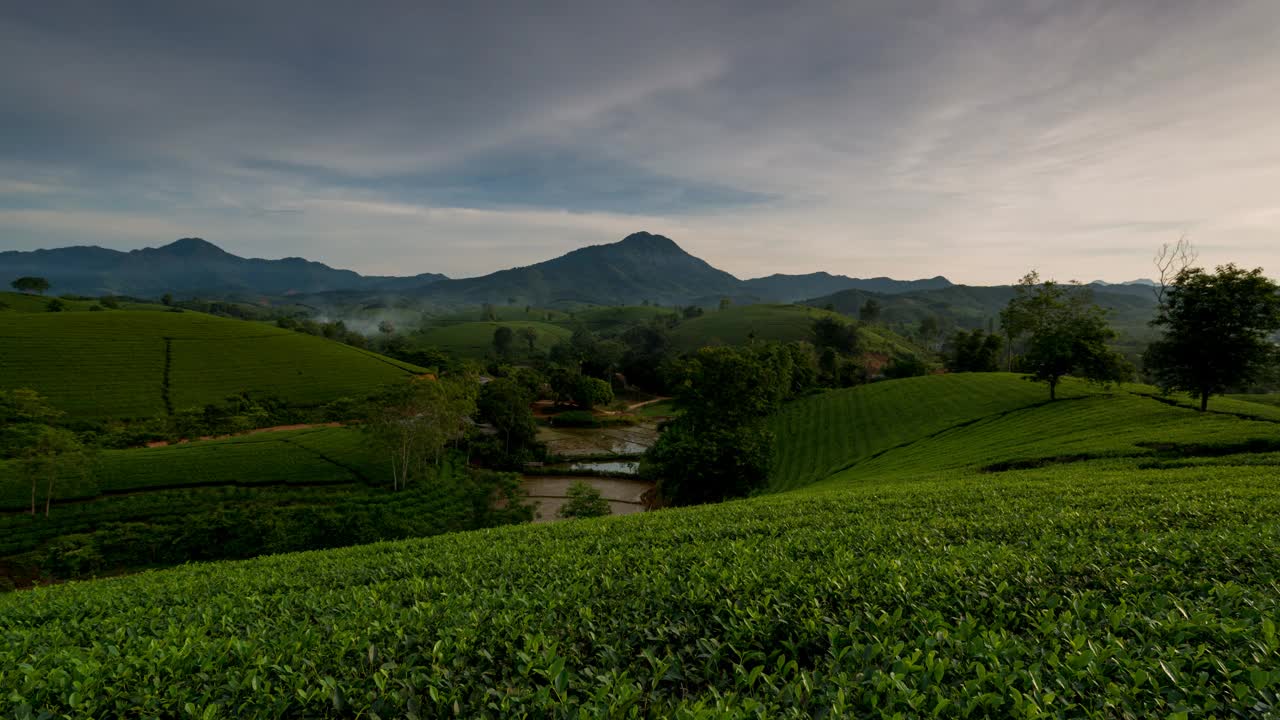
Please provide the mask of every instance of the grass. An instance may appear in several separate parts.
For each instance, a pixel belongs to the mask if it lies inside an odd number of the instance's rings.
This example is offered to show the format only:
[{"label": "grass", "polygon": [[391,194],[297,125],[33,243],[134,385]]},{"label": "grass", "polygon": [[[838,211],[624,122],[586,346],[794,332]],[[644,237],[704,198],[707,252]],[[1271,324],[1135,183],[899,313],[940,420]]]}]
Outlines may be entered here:
[{"label": "grass", "polygon": [[1127,392],[1067,387],[1069,399],[1043,404],[1044,388],[1007,375],[956,375],[893,381],[801,400],[780,429],[781,456],[802,457],[791,445],[809,443],[822,460],[793,473],[801,489],[716,505],[537,527],[518,527],[178,569],[0,596],[0,707],[16,715],[236,717],[463,716],[686,717],[1266,717],[1280,709],[1280,494],[1276,423],[1193,411]]},{"label": "grass", "polygon": [[1280,407],[1280,393],[1270,393],[1266,394],[1259,393],[1255,394],[1235,394],[1224,396],[1227,399],[1235,401],[1254,403]]},{"label": "grass", "polygon": [[520,321],[481,322],[466,322],[429,328],[413,336],[413,343],[437,348],[460,356],[478,358],[493,353],[493,334],[498,327],[508,327],[517,333],[513,339],[513,351],[518,354],[528,347],[518,333],[521,328],[530,328],[537,332],[536,349],[545,351],[559,341],[568,339],[572,334],[570,330],[546,322]]},{"label": "grass", "polygon": [[0,314],[0,388],[29,387],[38,390],[73,419],[141,418],[219,401],[240,390],[273,395],[295,405],[319,405],[342,396],[362,397],[382,385],[400,379],[420,368],[335,342],[255,323],[230,320],[192,312],[113,311],[89,313]]}]

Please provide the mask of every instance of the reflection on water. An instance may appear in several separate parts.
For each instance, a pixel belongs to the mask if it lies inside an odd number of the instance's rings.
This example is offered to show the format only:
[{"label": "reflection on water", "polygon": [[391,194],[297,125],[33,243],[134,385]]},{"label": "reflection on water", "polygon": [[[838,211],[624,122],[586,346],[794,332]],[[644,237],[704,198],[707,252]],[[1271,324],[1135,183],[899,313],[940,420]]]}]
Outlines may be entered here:
[{"label": "reflection on water", "polygon": [[610,473],[634,475],[639,473],[639,461],[616,460],[618,461],[588,461],[548,464],[544,467],[550,470],[564,470],[576,472],[589,472]]},{"label": "reflection on water", "polygon": [[620,455],[637,455],[646,451],[656,439],[657,433],[654,427],[642,425],[622,428],[584,429],[565,429],[541,428],[539,432],[539,440],[546,442],[550,453],[566,457],[607,454]]}]

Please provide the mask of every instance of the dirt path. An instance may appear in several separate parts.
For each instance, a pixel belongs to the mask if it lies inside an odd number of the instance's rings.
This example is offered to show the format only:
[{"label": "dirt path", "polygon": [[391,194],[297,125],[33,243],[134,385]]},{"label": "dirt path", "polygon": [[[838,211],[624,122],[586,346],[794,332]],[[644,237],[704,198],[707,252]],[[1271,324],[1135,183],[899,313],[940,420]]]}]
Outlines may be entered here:
[{"label": "dirt path", "polygon": [[[256,434],[316,428],[339,427],[344,423],[336,422],[306,424],[305,423],[257,428],[242,433],[214,436],[202,436],[193,440],[197,442],[201,441],[220,440]],[[183,439],[175,442],[165,441],[154,441],[146,443],[147,448],[164,447],[173,444],[188,444],[194,441],[189,439]]]}]

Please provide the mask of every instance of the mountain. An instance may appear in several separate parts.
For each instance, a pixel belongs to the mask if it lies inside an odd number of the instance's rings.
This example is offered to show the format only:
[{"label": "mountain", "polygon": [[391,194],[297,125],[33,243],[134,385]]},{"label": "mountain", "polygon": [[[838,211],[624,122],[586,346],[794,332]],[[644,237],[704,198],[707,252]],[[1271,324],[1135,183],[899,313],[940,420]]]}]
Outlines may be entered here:
[{"label": "mountain", "polygon": [[440,281],[412,291],[410,295],[439,305],[474,305],[484,303],[550,306],[569,306],[579,304],[665,304],[686,303],[695,297],[721,294],[728,295],[740,292],[742,281],[686,252],[668,237],[638,231],[615,243],[584,247],[548,261],[473,278]]},{"label": "mountain", "polygon": [[429,273],[410,277],[363,276],[350,270],[335,269],[321,263],[295,257],[273,260],[243,258],[226,252],[210,242],[197,238],[184,238],[164,246],[124,252],[93,246],[79,246],[45,250],[0,252],[0,279],[6,283],[12,278],[27,275],[43,276],[50,281],[55,293],[95,295],[111,294],[150,297],[171,293],[181,296],[224,297],[263,295],[284,295],[341,290],[399,291],[422,286],[444,279],[443,275]]},{"label": "mountain", "polygon": [[884,277],[864,279],[829,274],[825,271],[800,275],[776,274],[766,277],[747,280],[742,283],[747,292],[766,301],[787,303],[830,294],[849,289],[855,289],[890,294],[943,288],[953,286],[949,280],[941,276],[928,279],[902,281]]}]

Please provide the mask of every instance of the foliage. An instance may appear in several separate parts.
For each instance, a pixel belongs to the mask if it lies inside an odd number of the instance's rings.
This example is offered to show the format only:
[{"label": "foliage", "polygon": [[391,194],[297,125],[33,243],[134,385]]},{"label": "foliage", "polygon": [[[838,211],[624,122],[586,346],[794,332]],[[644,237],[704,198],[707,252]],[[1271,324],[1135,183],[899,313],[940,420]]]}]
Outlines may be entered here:
[{"label": "foliage", "polygon": [[859,310],[859,318],[863,323],[873,324],[879,322],[883,308],[880,302],[877,298],[872,297],[867,299]]},{"label": "foliage", "polygon": [[811,328],[813,345],[820,351],[830,350],[837,354],[850,355],[857,353],[860,345],[857,325],[843,322],[836,316],[829,315],[816,318],[813,322]]},{"label": "foliage", "polygon": [[555,427],[602,427],[604,423],[591,412],[583,410],[571,410],[564,412],[558,413],[550,418],[549,423]]},{"label": "foliage", "polygon": [[607,516],[611,514],[611,509],[608,501],[603,498],[599,490],[584,481],[575,481],[570,486],[567,492],[568,501],[563,504],[556,515],[563,519],[575,519]]},{"label": "foliage", "polygon": [[[513,528],[170,570],[103,582],[70,584],[0,597],[0,682],[6,714],[151,717],[558,716],[593,717],[1148,717],[1272,715],[1280,688],[1280,594],[1275,587],[1280,561],[1272,550],[1280,499],[1272,477],[1277,465],[1140,468],[1133,462],[1102,461],[976,476],[959,473],[878,476],[823,492],[799,493],[594,522]],[[137,677],[165,678],[138,691]]]},{"label": "foliage", "polygon": [[494,426],[500,445],[500,455],[488,458],[489,462],[502,467],[517,467],[538,452],[537,429],[530,405],[532,399],[521,385],[509,378],[497,378],[485,384],[480,391],[478,403],[478,419]]},{"label": "foliage", "polygon": [[615,396],[609,382],[585,375],[578,375],[572,385],[571,398],[575,405],[587,411],[595,407],[610,404]]},{"label": "foliage", "polygon": [[682,414],[672,421],[644,457],[643,472],[658,479],[659,493],[672,504],[695,504],[744,495],[765,485],[772,455],[772,435],[764,421],[791,392],[794,365],[790,352],[776,344],[751,348],[711,347],[701,349],[677,367],[678,378],[671,383],[676,389],[676,403]]},{"label": "foliage", "polygon": [[476,412],[475,383],[471,377],[434,379],[418,378],[388,387],[372,404],[371,411],[362,428],[382,451],[392,467],[392,489],[402,490],[408,486],[410,480],[429,477],[440,467],[446,447],[464,436],[470,416]]},{"label": "foliage", "polygon": [[1104,384],[1129,379],[1133,370],[1124,359],[1106,345],[1117,335],[1107,323],[1106,311],[1093,302],[1091,291],[1078,284],[1061,285],[1053,281],[1041,281],[1037,273],[1031,272],[1020,281],[1013,298],[1001,313],[1001,323],[1012,339],[1027,336],[1026,346],[1019,360],[1021,367],[1028,372],[1029,378],[1049,384],[1050,400],[1056,399],[1056,390],[1062,378],[1069,375]]},{"label": "foliage", "polygon": [[909,357],[895,359],[884,368],[884,375],[886,379],[899,379],[927,375],[930,371],[930,366],[926,361],[918,356],[907,356]]},{"label": "foliage", "polygon": [[943,348],[944,363],[950,372],[996,372],[999,368],[1000,354],[1003,348],[1003,340],[998,334],[989,334],[980,329],[969,331],[957,330]]},{"label": "foliage", "polygon": [[514,334],[512,329],[507,326],[498,326],[494,331],[492,344],[495,353],[500,357],[505,357],[511,354],[514,341]]},{"label": "foliage", "polygon": [[10,283],[11,287],[20,292],[42,294],[48,290],[51,286],[50,282],[46,279],[42,277],[28,276],[24,276],[14,280]]},{"label": "foliage", "polygon": [[1184,268],[1166,291],[1153,325],[1164,329],[1163,336],[1149,346],[1144,356],[1145,367],[1162,389],[1185,391],[1199,399],[1201,412],[1207,409],[1210,396],[1256,381],[1268,367],[1280,363],[1280,352],[1271,336],[1280,330],[1280,286],[1264,276],[1261,267],[1248,271],[1229,264],[1210,274],[1199,268]]}]

